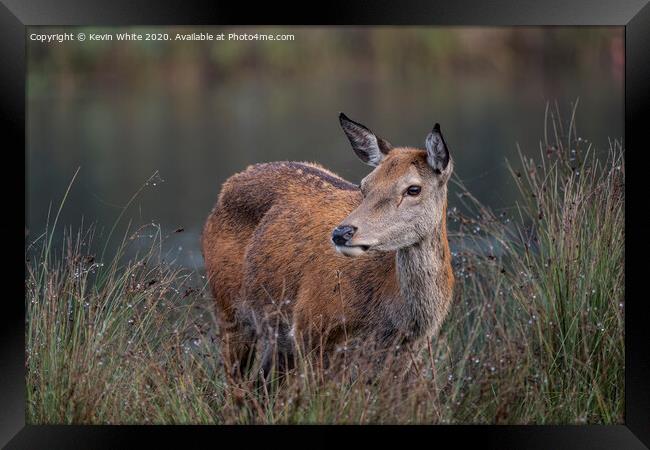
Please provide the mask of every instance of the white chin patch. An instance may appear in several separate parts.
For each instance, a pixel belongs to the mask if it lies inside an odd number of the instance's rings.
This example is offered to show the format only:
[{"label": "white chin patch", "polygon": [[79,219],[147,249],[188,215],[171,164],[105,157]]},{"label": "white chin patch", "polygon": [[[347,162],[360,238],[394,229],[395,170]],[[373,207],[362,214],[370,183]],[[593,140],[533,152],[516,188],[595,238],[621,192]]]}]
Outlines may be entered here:
[{"label": "white chin patch", "polygon": [[361,255],[365,253],[365,251],[362,247],[358,246],[354,246],[350,247],[346,246],[337,246],[339,245],[335,246],[335,247],[337,251],[345,256],[350,257],[356,257]]}]

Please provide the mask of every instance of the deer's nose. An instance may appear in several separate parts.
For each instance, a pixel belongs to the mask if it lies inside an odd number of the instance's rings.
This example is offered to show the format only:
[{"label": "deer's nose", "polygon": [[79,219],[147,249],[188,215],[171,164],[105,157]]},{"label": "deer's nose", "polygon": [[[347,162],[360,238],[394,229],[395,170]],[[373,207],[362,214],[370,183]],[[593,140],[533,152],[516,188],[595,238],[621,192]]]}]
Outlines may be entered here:
[{"label": "deer's nose", "polygon": [[345,226],[340,226],[334,229],[332,233],[332,242],[336,245],[340,246],[344,245],[351,239],[355,232],[356,232],[357,228],[352,226],[344,225]]}]

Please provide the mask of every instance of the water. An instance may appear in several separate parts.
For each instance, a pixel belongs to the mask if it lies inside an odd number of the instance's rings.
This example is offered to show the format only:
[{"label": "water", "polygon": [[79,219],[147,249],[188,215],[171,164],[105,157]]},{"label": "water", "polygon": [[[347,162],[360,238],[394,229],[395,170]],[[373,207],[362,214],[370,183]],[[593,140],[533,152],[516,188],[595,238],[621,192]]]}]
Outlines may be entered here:
[{"label": "water", "polygon": [[[82,167],[58,223],[74,227],[95,221],[105,236],[124,205],[157,170],[158,175],[145,187],[126,213],[122,223],[136,226],[153,222],[160,225],[170,254],[182,265],[200,268],[199,234],[204,221],[216,199],[221,183],[229,176],[256,162],[283,160],[316,161],[355,183],[371,170],[355,157],[336,119],[340,110],[396,145],[423,146],[425,135],[438,121],[455,160],[455,172],[480,200],[495,208],[511,207],[517,195],[504,161],[517,161],[517,142],[528,156],[539,155],[539,140],[543,137],[546,102],[556,100],[568,120],[572,102],[579,98],[577,133],[604,151],[610,139],[621,139],[623,132],[623,83],[612,70],[586,70],[544,59],[529,70],[450,71],[405,78],[399,67],[376,74],[371,69],[339,70],[334,67],[304,76],[299,73],[286,77],[255,70],[236,77],[202,77],[186,83],[182,74],[143,84],[129,84],[117,66],[98,79],[82,69],[64,78],[56,69],[35,64],[31,58],[28,109],[28,227],[32,238],[44,230],[50,203],[55,211],[76,168]],[[450,193],[450,206],[460,206],[453,186]],[[124,227],[119,227],[110,248],[119,243]],[[143,232],[138,240],[143,246],[151,233]],[[57,88],[40,88],[46,82]]]}]

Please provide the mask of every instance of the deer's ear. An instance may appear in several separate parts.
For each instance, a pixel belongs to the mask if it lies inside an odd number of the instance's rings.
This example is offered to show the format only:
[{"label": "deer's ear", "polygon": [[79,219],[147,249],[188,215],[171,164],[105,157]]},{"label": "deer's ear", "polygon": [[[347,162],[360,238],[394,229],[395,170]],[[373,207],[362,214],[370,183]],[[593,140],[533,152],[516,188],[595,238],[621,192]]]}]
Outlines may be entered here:
[{"label": "deer's ear", "polygon": [[450,159],[450,155],[440,129],[440,125],[436,123],[432,131],[427,136],[425,142],[427,153],[427,163],[438,173],[442,173],[449,165]]},{"label": "deer's ear", "polygon": [[383,159],[392,149],[392,145],[387,141],[378,137],[365,126],[350,119],[342,113],[340,113],[339,120],[342,128],[350,142],[354,151],[359,158],[368,165],[375,166],[379,165]]}]

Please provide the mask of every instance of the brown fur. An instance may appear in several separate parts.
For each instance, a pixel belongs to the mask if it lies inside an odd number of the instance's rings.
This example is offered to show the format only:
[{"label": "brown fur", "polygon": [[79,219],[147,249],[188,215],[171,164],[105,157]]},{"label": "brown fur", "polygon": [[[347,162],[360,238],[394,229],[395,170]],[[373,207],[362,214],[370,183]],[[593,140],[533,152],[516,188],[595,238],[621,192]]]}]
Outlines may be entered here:
[{"label": "brown fur", "polygon": [[[360,189],[315,163],[280,162],[253,165],[231,177],[224,183],[216,205],[207,219],[202,236],[202,248],[208,277],[228,342],[228,356],[233,364],[244,364],[259,336],[274,341],[280,351],[291,354],[292,336],[311,336],[310,346],[323,341],[328,352],[345,338],[377,339],[388,341],[399,333],[410,333],[393,318],[405,304],[396,270],[396,251],[370,252],[356,258],[347,258],[336,252],[331,240],[332,231],[363,201]],[[422,330],[414,330],[409,339],[416,340],[437,330],[449,307],[453,282],[450,253],[447,240],[444,210],[441,225],[434,240],[420,244],[441,264],[434,281],[441,297],[436,307],[435,321]],[[419,170],[426,165],[426,152],[413,149],[399,149],[386,158],[385,171],[396,176],[413,165]]]}]

